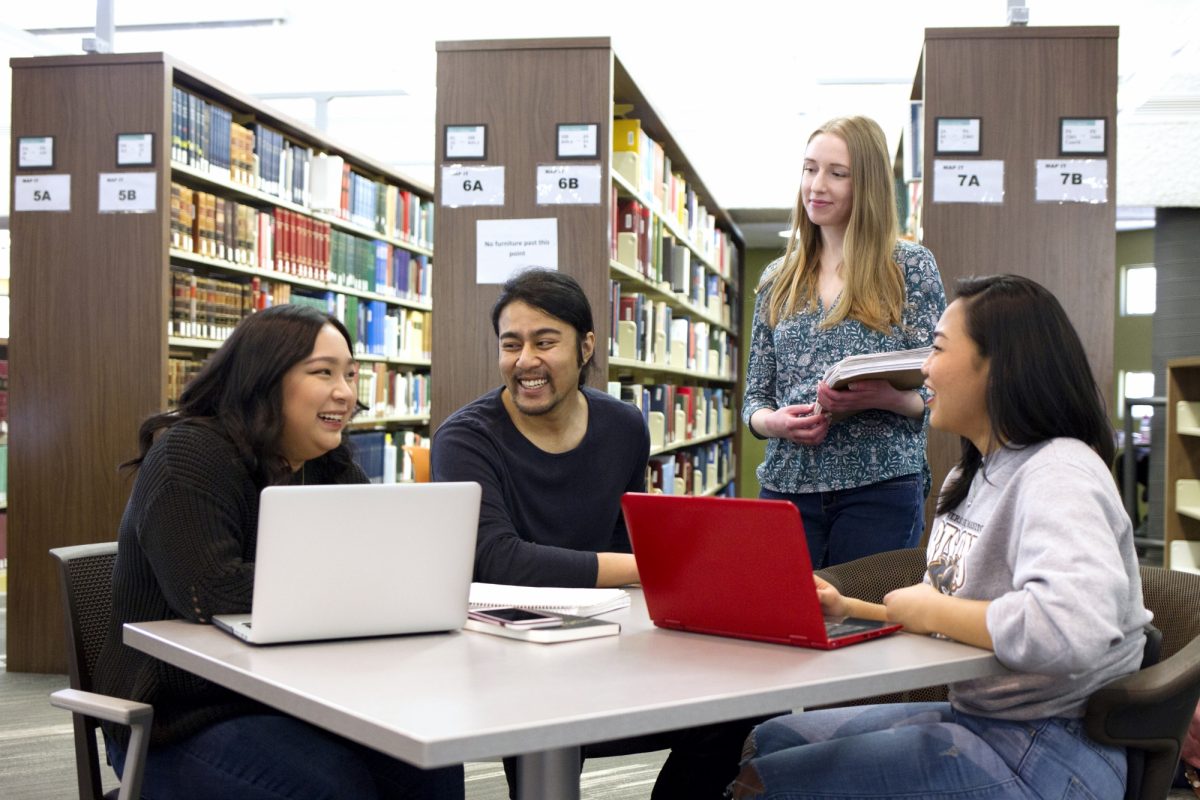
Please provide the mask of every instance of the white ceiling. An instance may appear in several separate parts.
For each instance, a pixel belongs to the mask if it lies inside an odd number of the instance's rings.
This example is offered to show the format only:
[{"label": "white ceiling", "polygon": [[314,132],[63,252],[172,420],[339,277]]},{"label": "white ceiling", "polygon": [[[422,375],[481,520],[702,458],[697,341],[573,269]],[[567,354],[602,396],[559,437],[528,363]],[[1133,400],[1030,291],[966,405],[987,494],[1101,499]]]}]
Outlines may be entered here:
[{"label": "white ceiling", "polygon": [[[220,19],[282,18],[276,26],[148,33],[118,32],[116,51],[164,50],[212,76],[252,94],[323,90],[405,90],[406,97],[336,99],[330,106],[328,132],[332,137],[432,185],[436,40],[609,35],[620,58],[677,139],[719,203],[730,209],[785,209],[793,205],[803,144],[813,126],[836,114],[863,113],[878,118],[894,143],[899,135],[926,27],[1005,25],[1007,0],[846,0],[824,3],[742,0],[734,5],[701,2],[583,3],[537,0],[503,3],[476,0],[368,2],[217,0],[181,5],[152,0],[115,0],[116,25]],[[1200,3],[1195,0],[1028,0],[1030,23],[1037,25],[1120,25],[1120,141],[1147,145],[1124,149],[1144,160],[1152,153],[1158,168],[1151,173],[1119,156],[1118,204],[1155,206],[1158,192],[1173,204],[1200,205],[1200,52]],[[94,24],[95,0],[57,0],[52,3],[9,3],[3,24],[22,29]],[[287,114],[312,124],[315,110],[308,100],[274,101]],[[39,37],[62,52],[79,51],[81,34]],[[1180,169],[1174,151],[1197,167]],[[1126,124],[1136,119],[1139,128],[1126,137]],[[1172,134],[1159,138],[1158,125],[1167,125]]]}]

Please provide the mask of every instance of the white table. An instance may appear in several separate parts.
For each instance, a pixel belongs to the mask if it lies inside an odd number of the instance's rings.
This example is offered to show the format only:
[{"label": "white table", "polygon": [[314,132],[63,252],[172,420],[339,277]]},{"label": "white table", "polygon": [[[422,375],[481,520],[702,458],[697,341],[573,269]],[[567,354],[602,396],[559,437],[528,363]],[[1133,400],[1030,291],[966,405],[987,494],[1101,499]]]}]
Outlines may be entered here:
[{"label": "white table", "polygon": [[424,768],[517,754],[522,797],[579,798],[580,745],[825,704],[1006,672],[991,652],[952,642],[902,633],[828,652],[657,629],[650,623],[640,591],[634,590],[632,608],[605,616],[622,623],[621,635],[545,646],[469,632],[261,647],[248,645],[208,625],[169,621],[125,625],[125,644],[309,722]]}]

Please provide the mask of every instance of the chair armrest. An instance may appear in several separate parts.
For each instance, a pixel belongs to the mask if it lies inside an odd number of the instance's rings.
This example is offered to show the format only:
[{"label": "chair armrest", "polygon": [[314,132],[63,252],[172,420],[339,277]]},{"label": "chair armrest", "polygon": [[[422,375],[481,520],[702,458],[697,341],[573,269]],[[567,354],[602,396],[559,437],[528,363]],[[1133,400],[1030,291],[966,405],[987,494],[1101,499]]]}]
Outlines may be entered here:
[{"label": "chair armrest", "polygon": [[1177,748],[1200,699],[1200,637],[1196,637],[1182,649],[1164,661],[1113,681],[1100,689],[1090,697],[1084,720],[1088,735],[1098,742],[1115,745],[1134,746],[1149,750]]},{"label": "chair armrest", "polygon": [[50,703],[57,707],[99,719],[128,726],[149,724],[153,715],[153,707],[147,704],[90,692],[72,689],[62,689],[52,693],[49,698]]}]

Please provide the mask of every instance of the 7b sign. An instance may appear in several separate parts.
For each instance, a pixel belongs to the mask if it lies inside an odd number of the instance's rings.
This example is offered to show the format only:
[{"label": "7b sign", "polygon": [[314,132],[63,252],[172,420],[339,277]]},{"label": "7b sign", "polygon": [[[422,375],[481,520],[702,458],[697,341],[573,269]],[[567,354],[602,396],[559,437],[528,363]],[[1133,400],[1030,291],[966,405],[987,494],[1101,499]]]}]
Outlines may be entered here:
[{"label": "7b sign", "polygon": [[1107,203],[1108,169],[1107,159],[1039,159],[1036,163],[1036,201],[1041,202],[1061,202]]}]

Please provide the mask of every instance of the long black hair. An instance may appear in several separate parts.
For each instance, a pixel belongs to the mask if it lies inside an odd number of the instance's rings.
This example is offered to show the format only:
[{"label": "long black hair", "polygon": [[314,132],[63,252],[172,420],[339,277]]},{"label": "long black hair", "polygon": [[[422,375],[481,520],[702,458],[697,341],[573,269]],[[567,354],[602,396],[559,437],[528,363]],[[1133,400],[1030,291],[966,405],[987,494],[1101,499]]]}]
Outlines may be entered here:
[{"label": "long black hair", "polygon": [[520,301],[574,327],[577,337],[577,361],[580,368],[578,386],[582,388],[594,366],[594,357],[584,361],[583,342],[588,333],[594,333],[593,315],[587,296],[575,278],[559,271],[540,268],[530,268],[517,273],[506,281],[491,311],[491,319],[495,334],[499,336],[499,319],[503,309],[513,302]]},{"label": "long black hair", "polygon": [[[1044,287],[1025,276],[1007,275],[962,278],[956,285],[956,299],[962,299],[966,333],[975,342],[981,356],[989,360],[989,374],[985,394],[987,412],[993,435],[1005,446],[1022,447],[1061,437],[1076,438],[1088,445],[1110,466],[1114,456],[1113,432],[1105,410],[1104,398],[1095,380],[1078,335],[1057,298]],[[940,495],[937,512],[944,513],[962,503],[984,457],[970,440],[963,438],[959,478]]]},{"label": "long black hair", "polygon": [[[283,304],[254,313],[243,319],[182,391],[177,409],[148,417],[139,428],[139,456],[123,464],[122,468],[138,468],[160,431],[189,420],[215,427],[234,443],[250,474],[263,486],[280,482],[292,473],[280,447],[284,424],[282,381],[288,370],[311,355],[317,336],[325,325],[332,325],[344,338],[351,354],[354,346],[345,326],[335,317],[306,306]],[[348,468],[352,460],[346,441],[324,456],[336,470]]]}]

